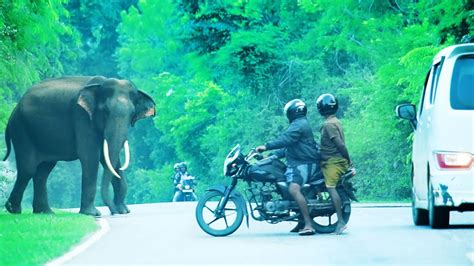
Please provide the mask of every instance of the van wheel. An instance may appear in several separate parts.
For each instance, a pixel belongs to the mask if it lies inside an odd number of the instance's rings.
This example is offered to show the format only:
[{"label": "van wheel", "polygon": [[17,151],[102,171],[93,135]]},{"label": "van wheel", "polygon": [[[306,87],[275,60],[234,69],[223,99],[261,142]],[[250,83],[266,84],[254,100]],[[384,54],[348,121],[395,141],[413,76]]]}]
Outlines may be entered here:
[{"label": "van wheel", "polygon": [[448,208],[447,207],[439,206],[435,206],[434,203],[434,198],[432,186],[430,186],[429,195],[429,223],[432,228],[437,229],[447,228],[449,225],[449,219],[450,213]]},{"label": "van wheel", "polygon": [[418,226],[426,225],[430,224],[429,223],[428,211],[424,209],[416,208],[415,206],[416,196],[414,191],[412,188],[412,216],[414,224]]}]

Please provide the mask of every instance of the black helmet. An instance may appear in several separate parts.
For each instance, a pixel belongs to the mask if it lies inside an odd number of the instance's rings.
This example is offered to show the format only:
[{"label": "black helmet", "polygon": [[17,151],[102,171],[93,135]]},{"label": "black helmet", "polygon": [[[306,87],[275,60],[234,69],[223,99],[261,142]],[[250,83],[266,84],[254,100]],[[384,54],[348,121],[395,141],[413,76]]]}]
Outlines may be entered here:
[{"label": "black helmet", "polygon": [[331,94],[323,94],[318,97],[317,102],[317,108],[320,114],[323,115],[331,115],[336,113],[338,109],[338,102],[336,98],[336,97]]},{"label": "black helmet", "polygon": [[298,99],[293,99],[286,104],[284,108],[284,112],[291,123],[295,118],[305,117],[307,113],[307,108],[305,104],[302,100]]},{"label": "black helmet", "polygon": [[182,173],[185,173],[187,170],[187,164],[185,162],[181,162],[179,165],[179,168]]}]

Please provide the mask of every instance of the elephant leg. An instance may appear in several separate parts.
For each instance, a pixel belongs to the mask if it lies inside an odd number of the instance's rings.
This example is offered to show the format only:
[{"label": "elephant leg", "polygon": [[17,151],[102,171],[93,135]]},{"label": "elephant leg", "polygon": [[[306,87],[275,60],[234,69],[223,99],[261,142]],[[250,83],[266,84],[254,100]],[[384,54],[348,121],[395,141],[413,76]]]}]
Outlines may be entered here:
[{"label": "elephant leg", "polygon": [[8,212],[15,214],[20,214],[21,212],[21,204],[24,192],[33,174],[19,169],[17,173],[17,177],[12,191],[6,203],[5,202],[5,206]]},{"label": "elephant leg", "polygon": [[110,187],[111,179],[115,179],[117,178],[111,174],[107,169],[105,165],[104,163],[104,170],[101,187],[101,191],[102,199],[105,205],[108,206],[110,211],[112,215],[118,214],[119,213],[114,201],[112,201],[110,194]]},{"label": "elephant leg", "polygon": [[99,157],[97,154],[96,158],[92,158],[96,156],[91,156],[84,158],[80,158],[82,169],[82,184],[81,205],[79,213],[95,216],[101,216],[100,211],[95,208],[94,203],[96,191],[97,181],[98,168],[99,164]]},{"label": "elephant leg", "polygon": [[35,172],[35,168],[31,157],[25,158],[22,156],[17,156],[17,177],[14,186],[10,195],[8,199],[5,204],[5,206],[8,212],[16,214],[21,214],[21,204],[24,192],[29,182],[33,176]]},{"label": "elephant leg", "polygon": [[121,179],[113,178],[112,180],[112,184],[114,192],[114,202],[117,208],[118,213],[123,214],[130,213],[130,211],[126,205],[125,204],[125,197],[127,193],[128,187],[127,181],[123,172],[121,171],[120,170]]},{"label": "elephant leg", "polygon": [[34,190],[33,205],[33,213],[40,213],[53,214],[53,212],[50,208],[48,202],[47,189],[46,182],[49,175],[55,166],[57,162],[42,162],[37,168],[36,174],[33,179]]}]

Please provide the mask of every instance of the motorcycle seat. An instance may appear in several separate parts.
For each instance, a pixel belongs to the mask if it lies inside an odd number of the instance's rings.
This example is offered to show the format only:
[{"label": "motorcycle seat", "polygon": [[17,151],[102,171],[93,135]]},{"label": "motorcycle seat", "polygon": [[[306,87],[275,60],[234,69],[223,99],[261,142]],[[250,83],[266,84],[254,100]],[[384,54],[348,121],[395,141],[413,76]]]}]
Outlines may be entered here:
[{"label": "motorcycle seat", "polygon": [[[304,186],[308,186],[307,187],[311,186],[315,186],[324,185],[324,177],[322,173],[322,171],[317,171]],[[355,174],[355,169],[353,168],[351,168],[342,175],[341,174],[340,182],[343,182],[348,179],[353,177]]]}]

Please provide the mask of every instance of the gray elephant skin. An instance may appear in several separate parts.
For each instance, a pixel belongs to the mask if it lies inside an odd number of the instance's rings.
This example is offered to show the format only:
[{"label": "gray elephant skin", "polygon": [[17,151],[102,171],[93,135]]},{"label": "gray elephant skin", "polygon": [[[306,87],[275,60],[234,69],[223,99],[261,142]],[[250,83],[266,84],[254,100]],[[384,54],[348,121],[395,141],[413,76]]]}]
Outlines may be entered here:
[{"label": "gray elephant skin", "polygon": [[[101,193],[104,203],[109,207],[111,214],[124,214],[130,212],[124,202],[127,191],[127,182],[123,171],[129,166],[130,154],[128,143],[128,132],[137,120],[156,115],[155,104],[152,98],[140,90],[130,81],[98,76],[94,77],[66,77],[42,81],[28,90],[12,112],[6,128],[5,139],[7,146],[6,161],[11,151],[11,144],[13,144],[17,167],[17,176],[14,186],[5,206],[10,213],[21,213],[21,203],[26,186],[33,178],[33,213],[52,213],[48,200],[46,181],[58,161],[68,161],[79,160],[82,168],[82,183],[80,213],[88,215],[98,216],[102,214],[93,206],[96,192],[99,163],[105,168],[101,186]],[[119,157],[123,149],[125,156],[123,165]],[[109,190],[112,183],[114,197],[112,201]]]}]

